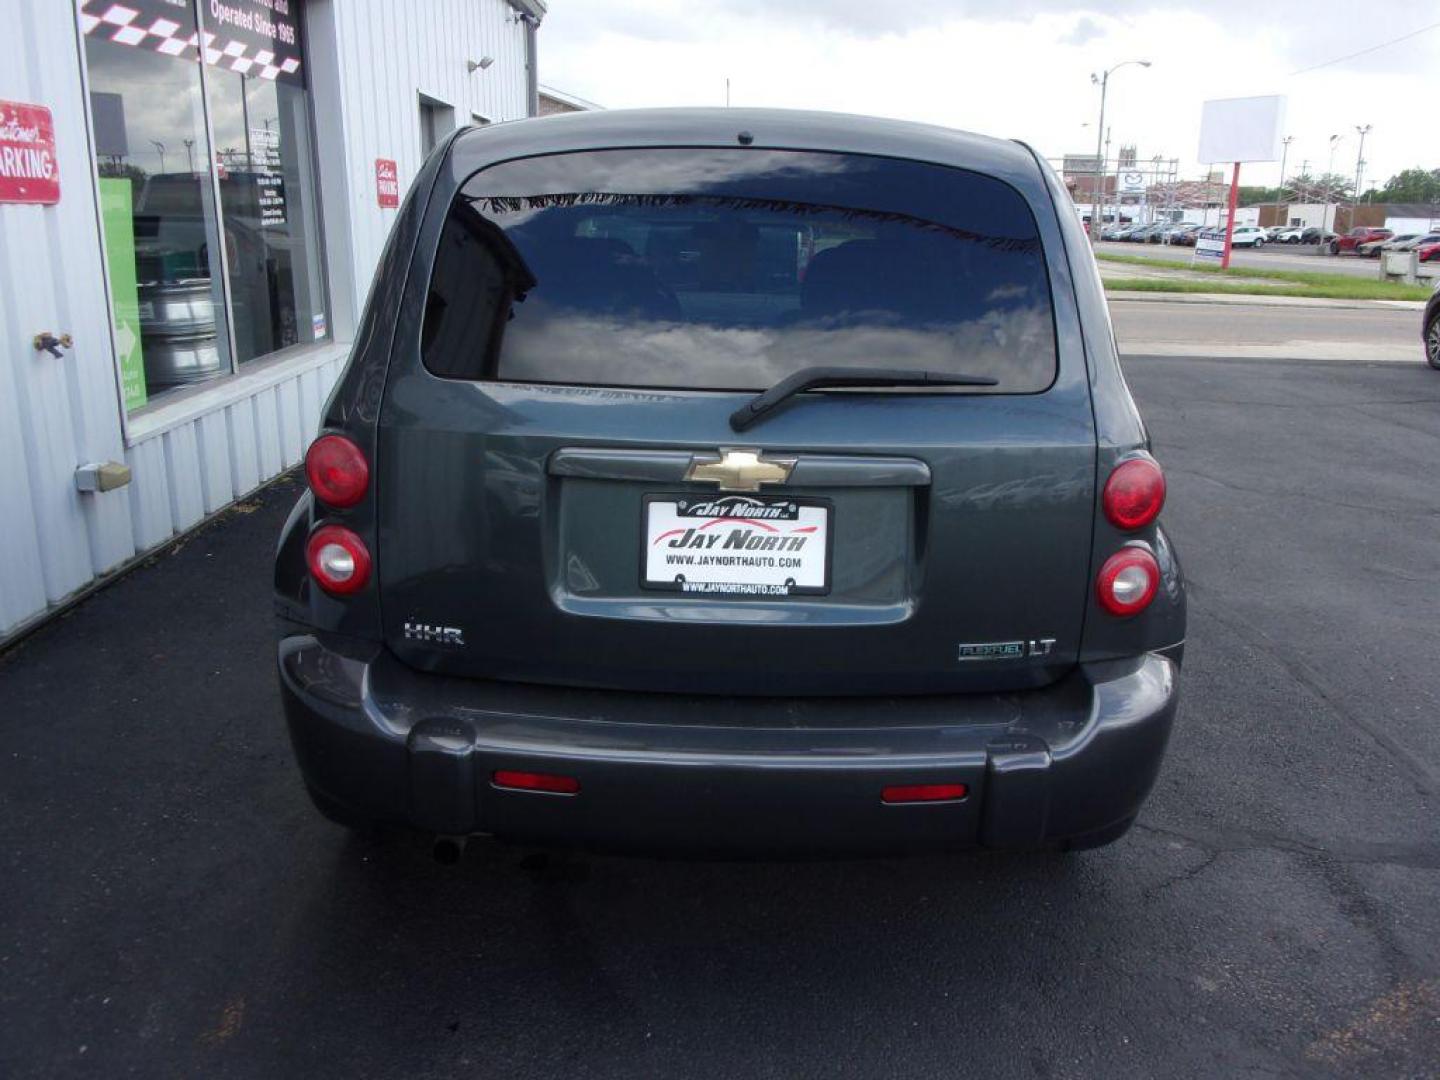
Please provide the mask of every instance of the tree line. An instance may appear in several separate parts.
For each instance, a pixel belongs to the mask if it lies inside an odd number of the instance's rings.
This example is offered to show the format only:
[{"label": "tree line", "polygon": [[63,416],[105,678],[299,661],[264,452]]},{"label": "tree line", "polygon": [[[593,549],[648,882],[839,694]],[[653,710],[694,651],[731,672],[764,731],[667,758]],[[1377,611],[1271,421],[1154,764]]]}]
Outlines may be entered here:
[{"label": "tree line", "polygon": [[[1242,204],[1249,205],[1280,202],[1350,202],[1354,195],[1354,178],[1334,173],[1318,175],[1301,173],[1286,179],[1283,189],[1276,187],[1242,186],[1239,192]],[[1440,168],[1415,167],[1406,169],[1389,178],[1383,186],[1367,188],[1360,200],[1369,203],[1407,203],[1440,204]]]}]

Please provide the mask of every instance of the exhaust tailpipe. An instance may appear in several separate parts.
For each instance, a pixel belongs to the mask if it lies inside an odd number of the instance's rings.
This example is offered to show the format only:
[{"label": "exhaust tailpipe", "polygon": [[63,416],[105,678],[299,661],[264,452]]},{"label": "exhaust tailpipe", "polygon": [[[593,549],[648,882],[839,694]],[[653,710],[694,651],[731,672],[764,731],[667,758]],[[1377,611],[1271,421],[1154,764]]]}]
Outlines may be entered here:
[{"label": "exhaust tailpipe", "polygon": [[437,862],[443,865],[452,866],[457,864],[463,856],[466,846],[467,840],[466,836],[448,836],[442,835],[435,838],[432,849],[432,855]]}]

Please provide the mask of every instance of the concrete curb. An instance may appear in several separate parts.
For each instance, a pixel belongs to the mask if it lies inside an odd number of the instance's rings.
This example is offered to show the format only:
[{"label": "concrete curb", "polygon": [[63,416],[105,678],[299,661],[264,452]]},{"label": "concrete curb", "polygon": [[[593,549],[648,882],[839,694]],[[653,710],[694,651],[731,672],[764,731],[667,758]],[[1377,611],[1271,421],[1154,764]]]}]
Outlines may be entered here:
[{"label": "concrete curb", "polygon": [[1316,341],[1287,342],[1275,345],[1197,345],[1167,341],[1121,340],[1117,344],[1122,358],[1163,358],[1170,359],[1283,361],[1299,363],[1312,362],[1330,364],[1408,364],[1425,365],[1418,334],[1414,348],[1389,345],[1367,347],[1363,355],[1356,355],[1354,343],[1339,343]]},{"label": "concrete curb", "polygon": [[1242,305],[1268,307],[1321,307],[1335,309],[1367,310],[1384,309],[1423,312],[1427,301],[1419,300],[1356,300],[1285,296],[1152,292],[1107,290],[1107,299],[1112,303],[1121,302]]}]

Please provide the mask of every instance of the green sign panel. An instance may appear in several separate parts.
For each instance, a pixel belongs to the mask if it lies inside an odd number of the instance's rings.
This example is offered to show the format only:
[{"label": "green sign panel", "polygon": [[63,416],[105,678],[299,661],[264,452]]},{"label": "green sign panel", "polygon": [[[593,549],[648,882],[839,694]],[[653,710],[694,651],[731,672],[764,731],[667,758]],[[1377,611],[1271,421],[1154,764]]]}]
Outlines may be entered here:
[{"label": "green sign panel", "polygon": [[131,179],[125,178],[100,178],[99,183],[113,313],[116,345],[119,355],[124,405],[128,412],[145,404],[147,397],[140,329],[132,213]]}]

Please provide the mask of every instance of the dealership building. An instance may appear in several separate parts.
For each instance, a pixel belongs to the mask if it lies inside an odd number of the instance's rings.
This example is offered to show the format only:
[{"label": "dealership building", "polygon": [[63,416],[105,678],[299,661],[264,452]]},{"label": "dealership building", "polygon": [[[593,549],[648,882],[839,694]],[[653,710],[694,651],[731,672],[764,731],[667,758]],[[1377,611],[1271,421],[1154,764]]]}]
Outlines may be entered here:
[{"label": "dealership building", "polygon": [[8,640],[141,555],[169,541],[300,461],[349,347],[370,280],[401,197],[429,151],[456,127],[520,119],[537,113],[536,37],[546,6],[538,0],[0,0],[6,59],[0,67],[0,461],[0,642]]}]

